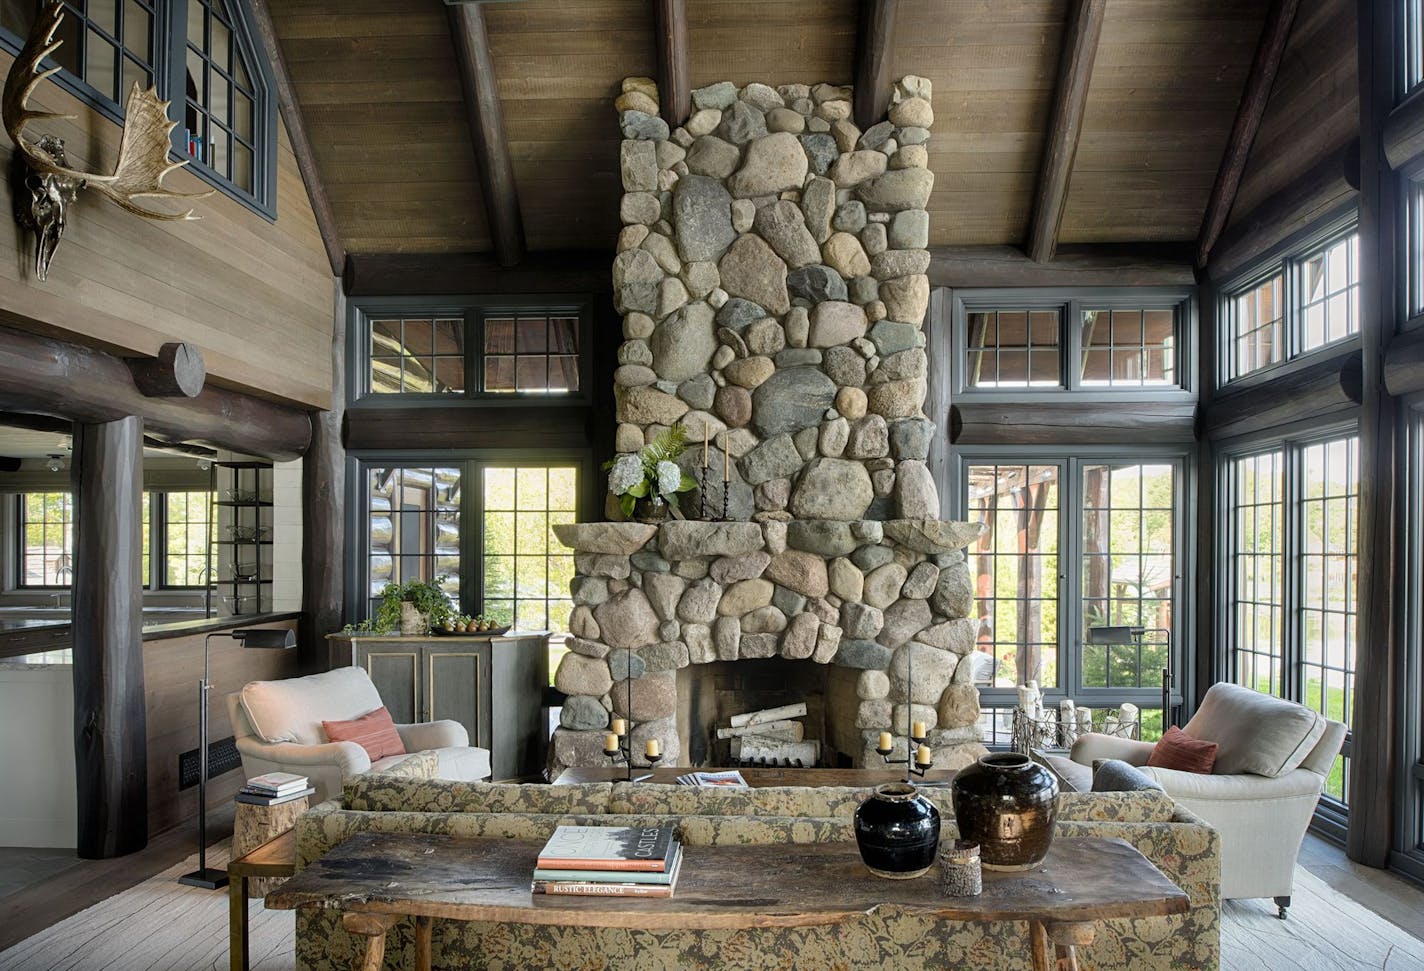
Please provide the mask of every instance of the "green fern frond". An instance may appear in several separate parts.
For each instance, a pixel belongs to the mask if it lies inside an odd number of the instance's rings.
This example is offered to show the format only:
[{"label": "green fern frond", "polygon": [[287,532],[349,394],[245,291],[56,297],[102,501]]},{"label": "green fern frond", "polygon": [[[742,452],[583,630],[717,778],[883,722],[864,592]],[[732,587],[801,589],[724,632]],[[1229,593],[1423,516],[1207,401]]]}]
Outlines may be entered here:
[{"label": "green fern frond", "polygon": [[652,469],[661,461],[675,461],[685,451],[687,439],[687,428],[680,422],[675,422],[642,450],[642,458],[645,468]]}]

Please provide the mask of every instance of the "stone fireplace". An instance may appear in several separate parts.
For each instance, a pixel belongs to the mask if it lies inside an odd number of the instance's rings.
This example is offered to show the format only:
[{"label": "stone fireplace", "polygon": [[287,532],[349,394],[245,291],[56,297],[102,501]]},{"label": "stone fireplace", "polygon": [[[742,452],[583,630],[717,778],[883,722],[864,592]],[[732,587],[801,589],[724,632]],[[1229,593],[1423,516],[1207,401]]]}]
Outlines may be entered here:
[{"label": "stone fireplace", "polygon": [[[910,720],[927,722],[937,766],[956,767],[984,752],[977,735],[978,695],[960,658],[975,648],[972,589],[962,550],[982,531],[980,525],[939,520],[939,497],[926,461],[934,426],[923,413],[927,360],[921,328],[929,299],[927,238],[929,81],[908,76],[897,83],[888,118],[861,132],[851,121],[851,92],[845,87],[719,83],[693,91],[694,114],[674,131],[652,112],[658,91],[649,79],[627,79],[620,99],[622,222],[612,279],[624,337],[615,374],[618,452],[634,452],[679,421],[694,444],[681,459],[688,471],[701,473],[704,439],[710,452],[706,507],[731,522],[606,523],[554,527],[576,554],[570,648],[555,677],[568,697],[553,741],[552,768],[603,763],[603,737],[612,716],[630,720],[635,754],[656,737],[670,763],[720,758],[710,722],[726,716],[728,686],[748,683],[725,665],[758,661],[765,678],[790,680],[747,691],[747,710],[786,688],[804,697],[826,764],[871,765],[878,732],[892,729],[901,748]],[[683,505],[696,511],[703,498],[694,492]]]}]

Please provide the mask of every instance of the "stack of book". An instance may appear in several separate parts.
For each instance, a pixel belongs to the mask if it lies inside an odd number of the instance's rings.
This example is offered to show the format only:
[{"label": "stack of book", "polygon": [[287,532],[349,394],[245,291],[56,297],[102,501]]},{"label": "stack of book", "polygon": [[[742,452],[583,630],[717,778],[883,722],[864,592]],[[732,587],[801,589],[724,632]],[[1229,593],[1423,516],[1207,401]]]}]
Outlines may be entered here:
[{"label": "stack of book", "polygon": [[676,782],[681,785],[696,787],[748,787],[748,783],[738,770],[725,770],[714,772],[694,772],[678,776]]},{"label": "stack of book", "polygon": [[535,894],[662,897],[672,897],[683,857],[673,826],[649,827],[614,827],[561,825],[540,852],[530,891]]},{"label": "stack of book", "polygon": [[282,772],[272,772],[250,779],[239,791],[236,798],[239,803],[264,806],[276,806],[314,793],[315,789],[309,785],[308,777]]}]

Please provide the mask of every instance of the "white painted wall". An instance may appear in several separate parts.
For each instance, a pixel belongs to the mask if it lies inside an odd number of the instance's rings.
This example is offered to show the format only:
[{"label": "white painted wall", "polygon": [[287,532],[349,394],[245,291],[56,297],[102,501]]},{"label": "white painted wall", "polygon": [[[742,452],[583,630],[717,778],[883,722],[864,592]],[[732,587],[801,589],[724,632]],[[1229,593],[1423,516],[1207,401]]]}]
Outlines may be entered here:
[{"label": "white painted wall", "polygon": [[64,664],[24,667],[0,665],[0,845],[9,846],[70,848],[76,846],[77,823],[73,715],[72,665]]}]

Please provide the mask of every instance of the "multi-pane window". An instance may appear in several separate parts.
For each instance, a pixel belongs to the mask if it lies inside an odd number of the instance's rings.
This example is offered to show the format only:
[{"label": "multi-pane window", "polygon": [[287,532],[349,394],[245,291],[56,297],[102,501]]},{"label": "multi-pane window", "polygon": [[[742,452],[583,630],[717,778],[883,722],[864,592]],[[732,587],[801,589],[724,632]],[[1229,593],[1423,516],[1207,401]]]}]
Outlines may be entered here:
[{"label": "multi-pane window", "polygon": [[976,681],[1008,689],[1032,679],[1047,687],[1058,687],[1059,602],[1058,593],[1060,470],[1059,464],[976,464],[968,468],[969,519],[989,524],[989,530],[967,550],[970,573],[974,582],[979,623],[978,644],[974,656]]},{"label": "multi-pane window", "polygon": [[[52,57],[68,74],[87,85],[115,110],[122,111],[134,83],[145,89],[152,86],[157,40],[154,0],[65,0],[63,7],[64,17],[54,38],[62,44]],[[40,3],[29,0],[0,4],[0,24],[22,38],[28,36]]]},{"label": "multi-pane window", "polygon": [[1171,386],[1177,383],[1175,355],[1176,336],[1175,313],[1171,307],[1154,309],[1082,310],[1081,315],[1082,347],[1080,378],[1083,387],[1136,387]]},{"label": "multi-pane window", "polygon": [[1415,90],[1424,80],[1424,4],[1417,0],[1408,0],[1403,4],[1402,55],[1400,59],[1401,76],[1399,82],[1401,99]]},{"label": "multi-pane window", "polygon": [[20,526],[20,587],[68,587],[73,581],[73,499],[69,492],[23,493],[19,498]]},{"label": "multi-pane window", "polygon": [[520,314],[516,316],[491,316],[484,319],[484,390],[488,392],[555,393],[577,391],[579,387],[578,318],[574,316]]},{"label": "multi-pane window", "polygon": [[[1227,466],[1230,506],[1228,628],[1232,646],[1233,677],[1239,684],[1300,702],[1344,724],[1351,724],[1354,685],[1359,457],[1357,436],[1347,434],[1320,441],[1296,442],[1232,459]],[[1347,798],[1348,758],[1338,757],[1326,784],[1326,794],[1341,803]]]},{"label": "multi-pane window", "polygon": [[1417,177],[1407,180],[1405,207],[1406,236],[1405,245],[1407,300],[1407,317],[1417,318],[1424,314],[1424,180]]},{"label": "multi-pane window", "polygon": [[1303,255],[1291,256],[1273,265],[1266,276],[1257,278],[1242,288],[1228,290],[1222,307],[1224,322],[1222,379],[1227,382],[1348,338],[1359,331],[1359,257],[1358,234],[1336,235]]},{"label": "multi-pane window", "polygon": [[1061,387],[1061,321],[1059,309],[1043,310],[1004,309],[969,312],[967,316],[967,386],[979,388]]},{"label": "multi-pane window", "polygon": [[558,540],[551,528],[556,524],[576,522],[577,468],[569,466],[484,467],[482,474],[483,536],[482,606],[486,616],[523,630],[567,630],[572,603],[569,598],[574,572],[573,553]]},{"label": "multi-pane window", "polygon": [[[163,503],[164,539],[163,585],[167,587],[206,587],[212,579],[209,569],[210,552],[217,538],[216,522],[213,516],[212,495],[205,491],[171,492],[160,497]],[[234,580],[237,574],[256,574],[255,564],[233,563]]]},{"label": "multi-pane window", "polygon": [[[1082,633],[1084,638],[1082,682],[1087,687],[1112,688],[1160,686],[1162,669],[1168,666],[1175,583],[1175,476],[1172,464],[1088,463],[1082,468]],[[1125,644],[1086,644],[1088,627],[1125,626],[1144,629],[1142,635]]]},{"label": "multi-pane window", "polygon": [[384,317],[371,320],[370,339],[370,392],[377,394],[423,394],[458,393],[464,391],[464,322],[462,318],[423,317],[419,318]]},{"label": "multi-pane window", "polygon": [[460,569],[460,523],[462,471],[459,467],[420,466],[412,467],[375,467],[366,469],[367,573],[370,615],[374,615],[377,601],[385,585],[444,577],[442,587],[453,600],[458,600]]},{"label": "multi-pane window", "polygon": [[185,103],[184,121],[188,155],[247,194],[256,192],[258,97],[248,53],[235,34],[232,12],[226,0],[188,0],[184,67]]}]

